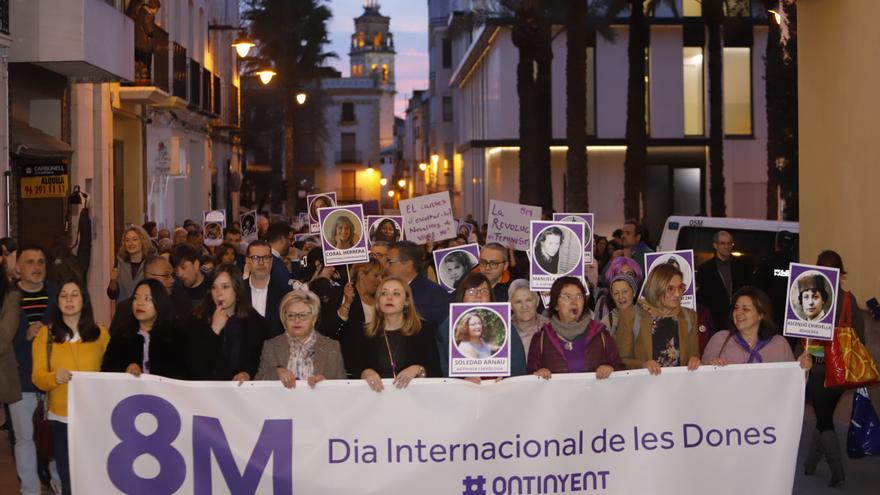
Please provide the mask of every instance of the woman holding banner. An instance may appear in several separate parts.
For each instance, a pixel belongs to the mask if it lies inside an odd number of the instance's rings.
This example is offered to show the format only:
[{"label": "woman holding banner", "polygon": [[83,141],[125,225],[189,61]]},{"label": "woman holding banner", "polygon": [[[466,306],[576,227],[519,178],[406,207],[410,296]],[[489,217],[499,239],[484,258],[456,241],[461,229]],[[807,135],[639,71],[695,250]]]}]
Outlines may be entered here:
[{"label": "woman holding banner", "polygon": [[76,279],[62,284],[57,295],[57,305],[52,311],[49,324],[39,330],[32,343],[33,360],[32,379],[35,386],[48,393],[48,418],[51,431],[56,464],[62,484],[62,493],[67,495],[71,493],[67,435],[68,420],[67,413],[67,402],[68,384],[74,371],[100,371],[103,356],[110,340],[108,331],[94,322],[92,308],[87,290],[80,280]]},{"label": "woman holding banner", "polygon": [[636,305],[621,312],[617,331],[615,337],[622,359],[628,369],[647,368],[652,375],[659,375],[662,367],[687,366],[689,370],[696,370],[700,365],[697,315],[693,310],[681,307],[681,298],[685,290],[682,272],[671,264],[661,264],[652,270],[645,283],[643,299]]},{"label": "woman holding banner", "polygon": [[363,370],[358,368],[356,357],[363,344],[365,326],[371,324],[375,317],[375,295],[382,278],[383,270],[382,263],[372,257],[368,262],[354,265],[350,269],[352,280],[344,288],[342,301],[338,308],[333,313],[323,312],[327,318],[325,328],[328,336],[339,341],[348,374],[353,378],[358,378]]},{"label": "woman holding banner", "polygon": [[[702,357],[702,363],[715,366],[724,366],[730,364],[744,364],[770,362],[787,362],[796,360],[785,338],[779,335],[778,328],[772,319],[771,303],[768,296],[761,290],[751,286],[744,286],[735,293],[732,299],[734,303],[729,326],[730,330],[719,331],[714,334],[707,345]],[[808,371],[812,365],[812,357],[805,351],[798,359],[802,368]]]},{"label": "woman holding banner", "polygon": [[624,273],[618,273],[615,277],[611,279],[609,290],[605,298],[606,301],[610,301],[612,307],[601,320],[608,329],[612,336],[616,335],[620,319],[620,313],[633,306],[638,289],[636,280]]},{"label": "woman holding banner", "polygon": [[373,322],[365,329],[366,340],[362,349],[361,359],[362,367],[361,379],[365,380],[372,390],[379,392],[383,389],[382,378],[393,378],[394,386],[401,389],[406,387],[415,378],[441,376],[435,337],[436,328],[428,322],[421,319],[416,309],[409,284],[397,277],[388,277],[379,285],[375,302],[375,316]]},{"label": "woman holding banner", "polygon": [[279,380],[285,388],[294,388],[297,379],[304,379],[312,389],[317,383],[326,379],[345,379],[346,375],[339,343],[316,332],[315,327],[320,311],[320,301],[314,293],[304,290],[296,290],[286,294],[279,305],[280,317],[285,329],[285,333],[266,341],[263,346],[259,369],[256,376],[256,380]]},{"label": "woman holding banner", "polygon": [[214,279],[210,288],[210,297],[206,297],[195,309],[189,325],[189,333],[185,349],[186,364],[189,378],[195,380],[234,380],[242,383],[255,376],[259,366],[261,351],[268,332],[265,319],[251,307],[249,295],[238,268],[232,264],[221,264],[214,270]]},{"label": "woman holding banner", "polygon": [[174,324],[174,311],[171,298],[162,283],[154,279],[145,279],[137,284],[131,302],[131,315],[113,336],[104,355],[101,371],[110,372],[127,372],[137,377],[142,373],[174,378],[183,378],[183,362],[178,335],[180,331]]},{"label": "woman holding banner", "polygon": [[530,343],[533,337],[549,320],[537,311],[540,300],[538,294],[530,290],[528,279],[515,279],[508,289],[509,299],[511,306],[511,321],[513,328],[522,341],[525,355],[528,355]]},{"label": "woman holding banner", "polygon": [[595,372],[598,379],[608,378],[614,370],[620,370],[624,368],[614,340],[603,325],[593,319],[585,304],[587,295],[581,280],[575,277],[563,277],[556,280],[551,287],[549,310],[550,319],[533,338],[530,347],[528,361],[528,370],[534,374],[548,380],[553,373]]}]

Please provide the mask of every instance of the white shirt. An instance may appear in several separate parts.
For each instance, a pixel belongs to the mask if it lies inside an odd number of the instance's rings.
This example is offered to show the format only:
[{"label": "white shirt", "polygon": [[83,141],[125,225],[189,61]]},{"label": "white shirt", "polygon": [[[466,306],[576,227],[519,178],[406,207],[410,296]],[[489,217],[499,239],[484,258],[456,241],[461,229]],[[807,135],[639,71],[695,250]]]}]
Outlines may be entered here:
[{"label": "white shirt", "polygon": [[268,284],[264,288],[260,289],[255,287],[254,285],[251,285],[251,300],[253,308],[262,316],[265,317],[266,307],[267,302]]}]

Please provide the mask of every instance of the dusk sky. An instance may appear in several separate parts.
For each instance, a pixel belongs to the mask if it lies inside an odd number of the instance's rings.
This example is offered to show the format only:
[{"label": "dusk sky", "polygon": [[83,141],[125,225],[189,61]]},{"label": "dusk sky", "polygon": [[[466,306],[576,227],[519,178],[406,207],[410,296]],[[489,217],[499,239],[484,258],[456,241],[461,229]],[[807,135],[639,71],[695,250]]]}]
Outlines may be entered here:
[{"label": "dusk sky", "polygon": [[[397,55],[395,60],[396,84],[395,113],[402,117],[406,107],[406,100],[414,90],[427,88],[429,75],[427,31],[428,27],[428,15],[427,0],[380,0],[380,11],[383,15],[391,17],[390,29],[394,37]],[[350,75],[348,54],[350,45],[350,38],[354,31],[353,19],[363,13],[363,0],[332,0],[327,3],[333,12],[333,16],[328,27],[331,44],[328,48],[340,57],[329,63],[342,72],[344,78]]]}]

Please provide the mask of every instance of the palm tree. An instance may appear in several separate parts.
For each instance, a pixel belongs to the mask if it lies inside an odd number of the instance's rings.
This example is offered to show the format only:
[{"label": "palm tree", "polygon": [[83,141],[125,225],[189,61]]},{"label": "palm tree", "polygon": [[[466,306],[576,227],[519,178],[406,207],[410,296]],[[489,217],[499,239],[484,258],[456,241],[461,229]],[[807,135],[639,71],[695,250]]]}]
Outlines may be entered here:
[{"label": "palm tree", "polygon": [[707,36],[709,112],[709,163],[711,216],[726,216],[725,185],[723,158],[724,135],[723,118],[724,101],[723,96],[723,48],[722,31],[725,13],[723,3],[728,0],[703,0],[702,5],[703,18],[708,31]]},{"label": "palm tree", "polygon": [[[766,79],[765,94],[767,121],[767,219],[777,219],[779,207],[777,196],[781,196],[783,201],[782,220],[798,221],[798,123],[797,100],[797,71],[796,2],[783,2],[783,21],[788,31],[788,39],[783,43],[781,26],[775,22],[770,22],[765,58],[765,75]],[[778,9],[780,3],[776,0],[764,0],[764,5],[767,10]]]},{"label": "palm tree", "polygon": [[550,146],[552,138],[552,96],[551,79],[552,67],[551,28],[545,7],[540,0],[519,0],[504,2],[514,7],[515,16],[512,31],[512,39],[519,52],[517,68],[517,90],[519,102],[519,138],[520,144],[519,159],[519,203],[539,206],[546,214],[552,211],[552,192],[550,158]]},{"label": "palm tree", "polygon": [[283,109],[283,138],[284,142],[283,165],[286,187],[287,213],[292,216],[295,207],[297,190],[294,154],[294,128],[297,106],[295,99],[297,91],[308,81],[318,77],[320,68],[327,59],[335,57],[334,53],[324,51],[324,46],[329,43],[327,25],[332,13],[322,0],[242,0],[245,7],[243,17],[249,27],[252,37],[257,41],[258,58],[267,59],[273,63],[277,74],[277,84],[284,88],[282,101],[278,103]]},{"label": "palm tree", "polygon": [[588,12],[587,3],[583,0],[566,0],[566,102],[566,139],[568,147],[567,152],[565,202],[565,212],[589,212],[587,155],[587,126],[586,122],[587,112],[587,83],[586,78],[588,34]]}]

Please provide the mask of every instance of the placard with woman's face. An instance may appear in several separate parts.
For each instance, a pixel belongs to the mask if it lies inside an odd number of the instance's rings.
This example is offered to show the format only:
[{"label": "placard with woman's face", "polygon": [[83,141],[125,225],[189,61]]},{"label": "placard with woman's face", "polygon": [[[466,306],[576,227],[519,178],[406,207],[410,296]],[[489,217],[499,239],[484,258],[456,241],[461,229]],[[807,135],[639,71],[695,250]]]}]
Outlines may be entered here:
[{"label": "placard with woman's face", "polygon": [[836,322],[836,301],[839,283],[839,270],[834,268],[792,263],[789,272],[784,329],[783,334],[787,336],[809,338],[821,340],[831,340]]},{"label": "placard with woman's face", "polygon": [[450,305],[449,328],[449,377],[466,377],[470,376],[485,377],[501,377],[510,375],[510,303],[454,303]]},{"label": "placard with woman's face", "polygon": [[593,237],[594,213],[553,213],[553,221],[572,222],[580,222],[584,224],[584,263],[591,264],[593,260]]},{"label": "placard with woman's face", "polygon": [[326,192],[307,196],[307,205],[309,218],[310,230],[311,233],[320,233],[320,221],[318,213],[318,210],[322,208],[335,206],[337,205],[336,196],[336,192]]},{"label": "placard with woman's face", "polygon": [[583,259],[584,253],[583,247],[584,223],[578,222],[544,221],[533,221],[529,224],[531,229],[530,236],[530,289],[536,291],[549,290],[556,279],[566,276],[574,276],[582,279],[584,275]]},{"label": "placard with woman's face", "polygon": [[434,262],[439,284],[450,292],[454,291],[460,281],[478,265],[479,261],[479,245],[474,243],[460,246],[436,250],[433,252]]},{"label": "placard with woman's face", "polygon": [[352,205],[321,208],[318,211],[325,266],[331,266],[364,262],[369,260],[365,237],[363,213],[362,205]]},{"label": "placard with woman's face", "polygon": [[402,216],[396,215],[368,215],[366,219],[369,233],[368,238],[368,249],[373,241],[381,241],[393,244],[403,239]]},{"label": "placard with woman's face", "polygon": [[[681,306],[691,309],[696,310],[696,288],[693,283],[695,276],[693,250],[679,250],[675,251],[646,253],[645,258],[646,273],[645,278],[647,281],[648,276],[653,269],[660,265],[667,264],[674,266],[682,272],[682,283],[685,287],[681,297]],[[644,290],[644,283],[638,296],[642,298]]]}]

